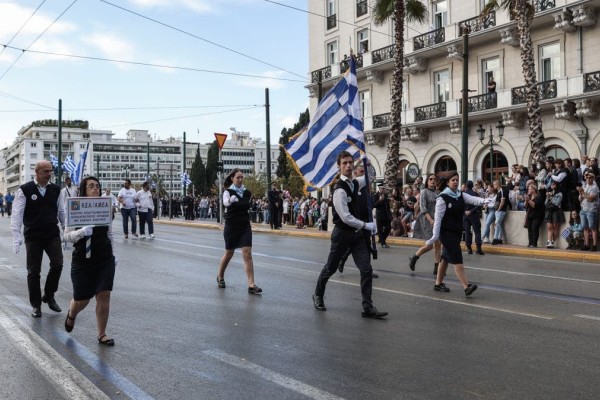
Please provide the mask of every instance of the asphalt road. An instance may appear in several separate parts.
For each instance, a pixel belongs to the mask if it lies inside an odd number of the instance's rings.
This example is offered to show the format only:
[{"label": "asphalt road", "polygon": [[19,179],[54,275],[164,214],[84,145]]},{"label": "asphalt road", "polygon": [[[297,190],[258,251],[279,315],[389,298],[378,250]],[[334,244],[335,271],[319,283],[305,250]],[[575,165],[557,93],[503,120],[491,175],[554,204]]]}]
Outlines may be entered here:
[{"label": "asphalt road", "polygon": [[[0,351],[0,398],[23,399],[91,398],[180,399],[436,399],[598,399],[597,381],[600,374],[600,266],[592,264],[534,260],[514,257],[465,255],[467,275],[480,286],[471,299],[465,297],[451,270],[446,280],[451,293],[433,292],[432,255],[422,256],[414,273],[407,268],[407,257],[415,249],[396,247],[381,250],[374,266],[380,277],[374,281],[374,305],[390,314],[383,321],[362,319],[358,271],[350,259],[343,274],[336,274],[329,282],[325,299],[327,312],[315,311],[310,297],[327,254],[329,242],[325,240],[255,233],[253,250],[257,284],[265,290],[262,296],[248,295],[240,254],[236,254],[226,274],[227,289],[216,288],[216,269],[224,249],[220,230],[156,225],[156,239],[125,240],[120,232],[120,219],[115,220],[115,250],[118,261],[108,332],[117,341],[114,349],[97,345],[93,303],[78,316],[74,331],[68,335],[62,326],[71,294],[70,251],[65,251],[65,265],[57,298],[64,311],[58,315],[44,306],[42,319],[29,318],[24,251],[14,256],[8,218],[0,219],[0,334],[4,339]],[[45,258],[43,276],[48,272]]]}]

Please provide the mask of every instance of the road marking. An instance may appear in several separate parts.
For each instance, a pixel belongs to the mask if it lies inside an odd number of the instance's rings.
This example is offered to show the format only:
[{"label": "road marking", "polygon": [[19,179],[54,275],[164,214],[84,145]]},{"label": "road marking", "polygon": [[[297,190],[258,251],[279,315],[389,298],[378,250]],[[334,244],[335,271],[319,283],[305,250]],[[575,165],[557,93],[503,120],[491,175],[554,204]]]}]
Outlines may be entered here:
[{"label": "road marking", "polygon": [[573,316],[577,317],[587,319],[600,321],[600,317],[587,315],[578,314]]},{"label": "road marking", "polygon": [[544,278],[561,280],[579,282],[583,283],[600,284],[600,281],[580,279],[547,275],[521,272],[513,271],[500,270],[489,268],[485,268],[465,266],[465,268],[473,270],[478,270],[490,272],[502,273],[523,276],[539,277]]},{"label": "road marking", "polygon": [[9,318],[10,317],[0,309],[0,325],[6,332],[8,336],[31,363],[59,393],[63,394],[66,399],[109,399],[109,397],[105,394],[54,350],[54,349],[28,328],[23,326],[23,330]]},{"label": "road marking", "polygon": [[[552,320],[555,318],[546,316],[534,314],[526,313],[519,312],[501,308],[486,306],[459,301],[439,298],[426,295],[417,294],[389,289],[373,287],[373,291],[374,290],[404,295],[419,298],[455,304],[477,308],[506,313],[523,316],[536,318],[548,320]],[[352,286],[360,287],[360,285],[355,283],[341,281],[330,279],[329,282],[334,282]]]},{"label": "road marking", "polygon": [[272,382],[278,385],[313,399],[317,399],[322,400],[327,399],[334,400],[343,399],[343,398],[304,383],[281,374],[275,372],[248,361],[242,358],[214,349],[210,349],[202,352],[202,353],[225,363],[244,370],[261,378]]}]

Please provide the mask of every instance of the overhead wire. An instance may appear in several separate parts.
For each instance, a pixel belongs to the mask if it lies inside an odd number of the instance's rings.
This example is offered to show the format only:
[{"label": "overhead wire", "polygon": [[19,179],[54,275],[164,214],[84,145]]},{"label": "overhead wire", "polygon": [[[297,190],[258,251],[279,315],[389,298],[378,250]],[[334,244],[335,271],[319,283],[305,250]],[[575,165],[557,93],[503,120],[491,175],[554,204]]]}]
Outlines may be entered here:
[{"label": "overhead wire", "polygon": [[[17,31],[10,39],[7,44],[10,44],[27,24],[31,19],[37,12],[46,1],[47,0],[42,0],[42,1],[33,12],[21,26]],[[0,51],[0,56],[1,56],[6,48],[6,46],[4,46]]]},{"label": "overhead wire", "polygon": [[20,101],[34,105],[40,106],[50,110],[56,110],[56,108],[54,107],[49,106],[18,97],[5,92],[0,91],[0,96],[6,97],[11,99]]},{"label": "overhead wire", "polygon": [[[262,105],[250,104],[252,105],[204,105],[182,106],[167,106],[145,107],[121,107],[99,108],[63,108],[63,110],[68,112],[81,111],[120,111],[143,110],[159,110],[182,109],[207,108],[218,108],[241,107],[257,107]],[[0,113],[11,112],[30,112],[49,111],[53,111],[56,109],[47,110],[43,110],[33,109],[27,110],[0,110]]]}]

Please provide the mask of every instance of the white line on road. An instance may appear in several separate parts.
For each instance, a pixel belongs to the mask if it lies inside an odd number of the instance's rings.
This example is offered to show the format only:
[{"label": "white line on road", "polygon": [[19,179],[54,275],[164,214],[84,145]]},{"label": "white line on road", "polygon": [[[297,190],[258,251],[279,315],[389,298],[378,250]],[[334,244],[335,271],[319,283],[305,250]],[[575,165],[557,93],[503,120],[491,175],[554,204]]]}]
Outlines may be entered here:
[{"label": "white line on road", "polygon": [[600,281],[579,279],[573,278],[555,276],[549,275],[528,273],[522,272],[512,271],[500,270],[489,268],[483,268],[477,267],[465,266],[465,268],[473,270],[479,270],[489,272],[494,272],[508,274],[523,276],[539,277],[544,278],[561,280],[579,282],[583,283],[600,284]]},{"label": "white line on road", "polygon": [[7,332],[8,336],[13,342],[17,344],[18,349],[28,358],[31,363],[59,393],[63,394],[66,399],[110,399],[100,389],[95,386],[82,374],[71,365],[50,346],[33,332],[29,335],[10,319],[7,314],[0,310],[0,326]]},{"label": "white line on road", "polygon": [[203,350],[203,354],[207,355],[228,364],[241,369],[258,376],[263,379],[270,381],[278,385],[296,392],[313,399],[320,399],[341,400],[343,398],[283,375],[270,370],[233,355],[215,349]]},{"label": "white line on road", "polygon": [[574,316],[577,317],[587,319],[600,321],[600,317],[596,316],[585,315],[581,314],[578,314]]}]

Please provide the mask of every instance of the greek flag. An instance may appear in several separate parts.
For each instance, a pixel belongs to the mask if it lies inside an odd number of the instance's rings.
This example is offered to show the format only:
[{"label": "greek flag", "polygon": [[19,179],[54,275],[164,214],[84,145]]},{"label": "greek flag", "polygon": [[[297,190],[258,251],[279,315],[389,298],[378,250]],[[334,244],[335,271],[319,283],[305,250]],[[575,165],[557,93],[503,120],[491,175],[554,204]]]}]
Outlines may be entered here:
[{"label": "greek flag", "polygon": [[54,154],[50,153],[50,161],[53,168],[53,169],[57,169],[59,164],[57,157]]},{"label": "greek flag", "polygon": [[77,166],[72,158],[70,154],[68,154],[63,164],[63,170],[67,172],[73,181],[73,173],[77,168]]},{"label": "greek flag", "polygon": [[181,175],[181,184],[185,187],[187,188],[192,182],[189,177],[187,173],[188,172],[182,172]]},{"label": "greek flag", "polygon": [[344,150],[350,152],[355,159],[359,158],[361,152],[365,152],[364,136],[357,82],[355,60],[350,56],[350,67],[343,78],[328,92],[319,104],[306,130],[300,132],[296,135],[283,147],[293,161],[297,169],[302,175],[306,185],[316,188],[321,188],[330,184],[338,172],[336,160],[339,153]]},{"label": "greek flag", "polygon": [[77,165],[75,170],[71,174],[72,183],[75,185],[79,185],[80,181],[83,177],[87,155],[89,148],[89,141],[87,144],[86,150],[81,154],[80,159]]},{"label": "greek flag", "polygon": [[571,233],[571,229],[568,227],[566,227],[561,233],[561,237],[564,239],[568,239]]}]

